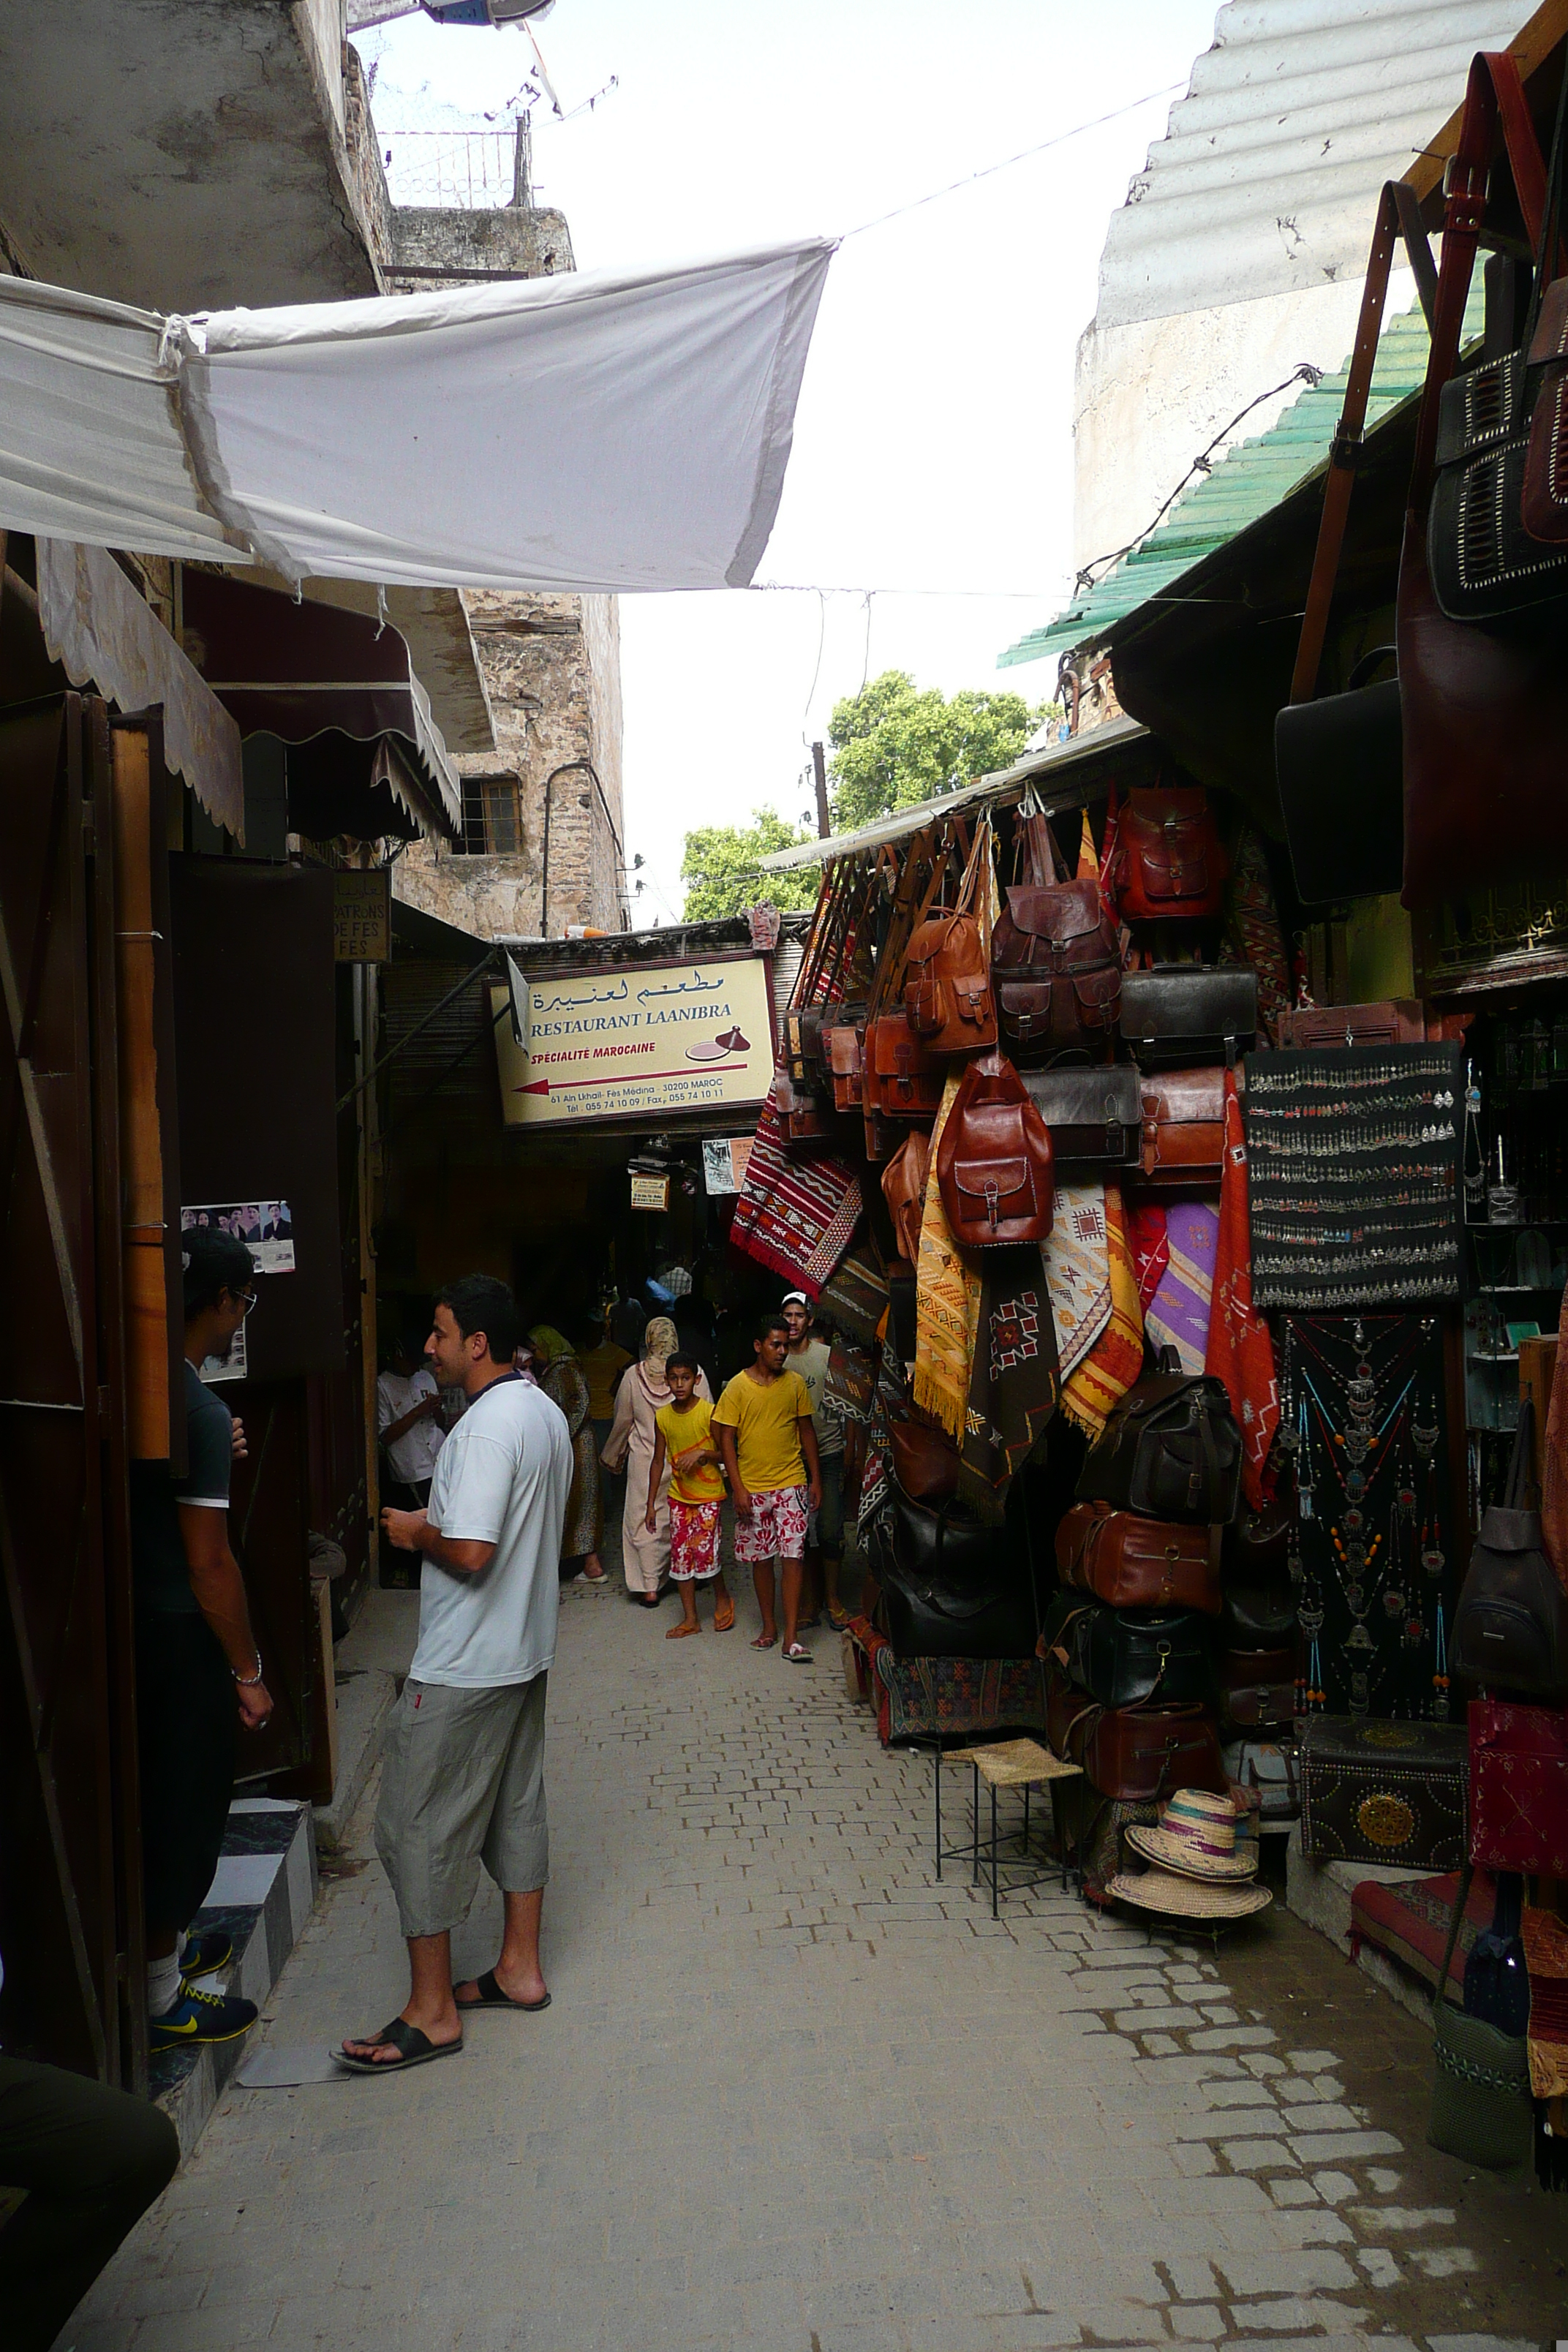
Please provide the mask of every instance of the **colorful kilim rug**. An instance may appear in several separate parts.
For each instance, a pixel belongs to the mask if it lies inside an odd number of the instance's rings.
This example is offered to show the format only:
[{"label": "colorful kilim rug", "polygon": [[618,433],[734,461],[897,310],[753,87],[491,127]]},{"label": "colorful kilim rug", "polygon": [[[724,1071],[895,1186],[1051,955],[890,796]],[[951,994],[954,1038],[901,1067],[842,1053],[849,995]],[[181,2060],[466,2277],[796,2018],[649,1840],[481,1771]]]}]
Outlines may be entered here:
[{"label": "colorful kilim rug", "polygon": [[1060,1403],[1064,1414],[1092,1439],[1101,1434],[1111,1408],[1137,1380],[1144,1366],[1143,1327],[1121,1188],[1109,1182],[1104,1191],[1112,1314],[1103,1333],[1062,1390]]},{"label": "colorful kilim rug", "polygon": [[818,1305],[836,1325],[868,1344],[875,1340],[889,1304],[888,1282],[868,1252],[849,1252],[819,1294]]},{"label": "colorful kilim rug", "polygon": [[1043,1732],[1045,1720],[1039,1664],[1036,1660],[900,1659],[865,1620],[857,1620],[850,1630],[857,1644],[869,1655],[877,1700],[878,1729],[883,1747],[897,1739],[990,1733],[1006,1730]]},{"label": "colorful kilim rug", "polygon": [[847,1163],[831,1156],[795,1161],[786,1160],[780,1147],[777,1116],[771,1100],[763,1111],[731,1226],[730,1241],[749,1256],[818,1297],[847,1249],[863,1209],[858,1177]]},{"label": "colorful kilim rug", "polygon": [[1151,1343],[1156,1347],[1174,1346],[1184,1372],[1202,1373],[1207,1348],[1219,1225],[1218,1211],[1205,1202],[1175,1202],[1166,1212],[1170,1262],[1146,1310],[1145,1323]]},{"label": "colorful kilim rug", "polygon": [[1243,1440],[1242,1485],[1247,1502],[1257,1510],[1270,1497],[1276,1481],[1268,1465],[1280,1412],[1273,1339],[1267,1321],[1253,1305],[1246,1147],[1234,1076],[1226,1072],[1225,1131],[1217,1251],[1205,1370],[1224,1381]]},{"label": "colorful kilim rug", "polygon": [[1568,1923],[1542,1908],[1526,1904],[1522,1916],[1522,1931],[1530,1988],[1530,2011],[1528,2049],[1531,2092],[1537,2098],[1559,2100],[1568,2095]]},{"label": "colorful kilim rug", "polygon": [[1000,1520],[1009,1483],[1031,1453],[1056,1410],[1059,1388],[1057,1343],[1052,1310],[1037,1245],[982,1252],[982,1286],[959,1473],[959,1493],[983,1517]]},{"label": "colorful kilim rug", "polygon": [[1108,1327],[1111,1311],[1109,1247],[1105,1213],[1105,1185],[1100,1179],[1079,1183],[1057,1183],[1052,1233],[1039,1249],[1056,1329],[1061,1381],[1065,1383]]},{"label": "colorful kilim rug", "polygon": [[948,1080],[931,1139],[930,1169],[919,1246],[914,1398],[917,1404],[938,1418],[956,1443],[963,1441],[981,1299],[981,1277],[968,1264],[953,1241],[942,1206],[937,1175],[937,1147],[957,1092],[961,1072],[955,1069]]},{"label": "colorful kilim rug", "polygon": [[1169,1263],[1169,1244],[1166,1205],[1156,1202],[1126,1204],[1125,1213],[1128,1238],[1136,1276],[1141,1310],[1146,1314]]},{"label": "colorful kilim rug", "polygon": [[[1367,1879],[1352,1890],[1351,1935],[1352,1956],[1363,1939],[1397,1959],[1435,1990],[1459,1883],[1458,1873],[1395,1885]],[[1465,1962],[1477,1936],[1490,1926],[1496,1901],[1495,1883],[1489,1874],[1477,1871],[1449,1969],[1448,1986],[1462,1996]]]}]

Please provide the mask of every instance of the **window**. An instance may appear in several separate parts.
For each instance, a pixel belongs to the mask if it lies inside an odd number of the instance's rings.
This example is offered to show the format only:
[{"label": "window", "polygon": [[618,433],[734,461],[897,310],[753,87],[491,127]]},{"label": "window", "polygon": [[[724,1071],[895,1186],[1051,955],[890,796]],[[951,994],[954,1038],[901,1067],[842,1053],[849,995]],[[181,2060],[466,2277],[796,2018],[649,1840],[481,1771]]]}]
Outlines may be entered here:
[{"label": "window", "polygon": [[462,780],[462,825],[458,855],[507,856],[519,855],[523,845],[517,778],[509,775],[465,776]]}]

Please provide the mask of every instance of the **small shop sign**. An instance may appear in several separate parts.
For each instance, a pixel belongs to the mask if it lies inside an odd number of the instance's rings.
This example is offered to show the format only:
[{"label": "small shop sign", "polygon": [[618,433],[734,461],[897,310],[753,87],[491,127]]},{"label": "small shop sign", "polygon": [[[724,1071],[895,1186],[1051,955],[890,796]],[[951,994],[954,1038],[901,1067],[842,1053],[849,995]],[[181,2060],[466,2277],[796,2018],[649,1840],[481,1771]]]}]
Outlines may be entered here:
[{"label": "small shop sign", "polygon": [[630,1205],[633,1210],[664,1213],[668,1208],[669,1181],[668,1175],[634,1174],[630,1175]]},{"label": "small shop sign", "polygon": [[705,1138],[702,1142],[703,1168],[705,1189],[710,1197],[738,1194],[742,1187],[754,1137],[748,1135],[735,1138]]},{"label": "small shop sign", "polygon": [[371,869],[337,869],[333,874],[334,961],[338,962],[383,962],[390,960],[390,869],[384,867]]},{"label": "small shop sign", "polygon": [[763,956],[742,954],[692,962],[656,961],[582,966],[549,972],[530,970],[523,989],[496,987],[491,994],[504,1120],[508,1126],[650,1124],[676,1113],[721,1113],[761,1108],[773,1080],[773,1051],[769,961]]}]

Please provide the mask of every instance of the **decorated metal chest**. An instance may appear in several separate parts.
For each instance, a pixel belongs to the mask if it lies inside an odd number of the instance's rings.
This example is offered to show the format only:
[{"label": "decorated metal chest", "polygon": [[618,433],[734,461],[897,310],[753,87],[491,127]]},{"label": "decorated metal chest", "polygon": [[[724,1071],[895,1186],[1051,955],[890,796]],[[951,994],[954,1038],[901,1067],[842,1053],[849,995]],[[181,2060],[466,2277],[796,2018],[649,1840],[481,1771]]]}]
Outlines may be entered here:
[{"label": "decorated metal chest", "polygon": [[1310,1717],[1301,1725],[1301,1851],[1312,1862],[1339,1861],[1440,1872],[1458,1870],[1465,1862],[1468,1740],[1464,1726],[1325,1716]]}]

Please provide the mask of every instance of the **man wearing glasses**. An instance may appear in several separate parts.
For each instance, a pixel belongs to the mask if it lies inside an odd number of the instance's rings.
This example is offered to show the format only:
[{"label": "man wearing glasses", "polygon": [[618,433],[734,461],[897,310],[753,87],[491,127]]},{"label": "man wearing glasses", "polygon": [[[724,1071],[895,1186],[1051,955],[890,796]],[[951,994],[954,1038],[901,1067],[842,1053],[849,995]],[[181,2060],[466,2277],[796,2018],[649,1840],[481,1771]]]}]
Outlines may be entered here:
[{"label": "man wearing glasses", "polygon": [[194,1937],[188,1932],[216,1874],[235,1782],[237,1726],[258,1730],[271,1713],[240,1571],[228,1543],[227,1516],[231,1461],[246,1452],[241,1427],[195,1369],[209,1359],[226,1360],[257,1297],[251,1252],[231,1234],[209,1228],[184,1234],[184,1388],[189,1467],[176,1479],[168,1463],[133,1462],[131,1488],[150,2032],[152,2051],[235,2039],[255,2022],[255,2004],[197,1985],[231,1958],[229,1937],[218,1931]]}]

